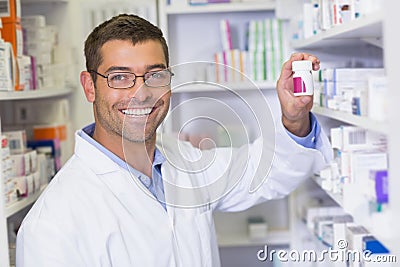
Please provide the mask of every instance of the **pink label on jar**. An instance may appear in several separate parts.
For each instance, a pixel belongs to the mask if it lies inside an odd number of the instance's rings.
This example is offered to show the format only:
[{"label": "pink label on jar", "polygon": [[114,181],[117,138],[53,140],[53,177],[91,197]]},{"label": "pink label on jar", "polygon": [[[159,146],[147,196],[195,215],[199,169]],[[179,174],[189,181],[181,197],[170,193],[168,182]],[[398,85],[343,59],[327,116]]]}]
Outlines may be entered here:
[{"label": "pink label on jar", "polygon": [[294,79],[293,77],[294,89],[294,93],[301,93],[306,92],[306,87],[304,82],[301,77],[295,77]]}]

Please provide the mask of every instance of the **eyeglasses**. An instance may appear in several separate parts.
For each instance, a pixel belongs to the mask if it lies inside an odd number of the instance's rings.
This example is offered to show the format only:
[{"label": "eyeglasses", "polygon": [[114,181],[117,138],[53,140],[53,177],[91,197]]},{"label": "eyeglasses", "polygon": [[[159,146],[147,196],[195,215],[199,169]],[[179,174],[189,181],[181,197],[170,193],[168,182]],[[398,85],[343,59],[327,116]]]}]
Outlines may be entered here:
[{"label": "eyeglasses", "polygon": [[102,77],[107,79],[107,83],[110,88],[119,89],[125,89],[130,88],[134,86],[137,78],[142,77],[146,86],[155,88],[156,87],[165,87],[170,85],[173,74],[169,69],[163,69],[165,70],[147,72],[143,75],[137,75],[133,73],[129,72],[113,72],[107,75],[101,74],[94,70],[89,70],[89,72],[92,72]]}]

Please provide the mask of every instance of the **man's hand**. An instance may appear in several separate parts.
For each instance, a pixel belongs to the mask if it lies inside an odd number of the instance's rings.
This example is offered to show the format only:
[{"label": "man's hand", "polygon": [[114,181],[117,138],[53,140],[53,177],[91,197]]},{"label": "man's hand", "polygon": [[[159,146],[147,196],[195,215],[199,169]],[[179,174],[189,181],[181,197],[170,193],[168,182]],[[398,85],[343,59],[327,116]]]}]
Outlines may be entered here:
[{"label": "man's hand", "polygon": [[288,61],[283,65],[280,77],[277,83],[277,90],[282,112],[282,122],[286,129],[293,134],[300,137],[306,136],[310,131],[310,120],[309,113],[313,104],[313,96],[294,96],[293,91],[293,81],[292,62],[299,60],[310,60],[313,64],[313,70],[318,70],[320,67],[320,60],[315,56],[305,53],[294,53]]}]

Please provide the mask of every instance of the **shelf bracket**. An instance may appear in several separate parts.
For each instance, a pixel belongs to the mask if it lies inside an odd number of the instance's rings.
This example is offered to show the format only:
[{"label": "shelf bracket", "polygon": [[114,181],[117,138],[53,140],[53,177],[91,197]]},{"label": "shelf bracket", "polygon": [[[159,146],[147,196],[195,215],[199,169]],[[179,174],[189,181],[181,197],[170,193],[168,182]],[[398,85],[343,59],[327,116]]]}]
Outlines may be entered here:
[{"label": "shelf bracket", "polygon": [[381,48],[383,48],[383,42],[382,38],[378,37],[367,37],[365,38],[361,38],[361,40],[363,40],[365,42]]}]

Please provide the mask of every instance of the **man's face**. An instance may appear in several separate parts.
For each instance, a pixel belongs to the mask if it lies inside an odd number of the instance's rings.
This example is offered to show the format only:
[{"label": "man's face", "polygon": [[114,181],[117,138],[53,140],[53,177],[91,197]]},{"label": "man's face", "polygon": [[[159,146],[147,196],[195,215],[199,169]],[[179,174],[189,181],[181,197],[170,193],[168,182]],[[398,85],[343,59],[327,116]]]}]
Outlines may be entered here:
[{"label": "man's face", "polygon": [[[151,88],[146,86],[142,77],[137,77],[133,87],[125,89],[114,89],[109,87],[107,83],[107,79],[97,76],[96,85],[94,107],[94,111],[97,124],[105,130],[109,134],[123,137],[126,141],[137,142],[141,142],[153,140],[157,128],[163,120],[168,112],[171,94],[170,87]],[[120,40],[114,40],[105,43],[101,49],[103,60],[102,64],[98,68],[97,72],[106,76],[115,72],[130,72],[140,76],[147,72],[161,70],[166,68],[165,58],[162,46],[159,42],[151,40],[139,44],[133,45],[130,41]]]}]

